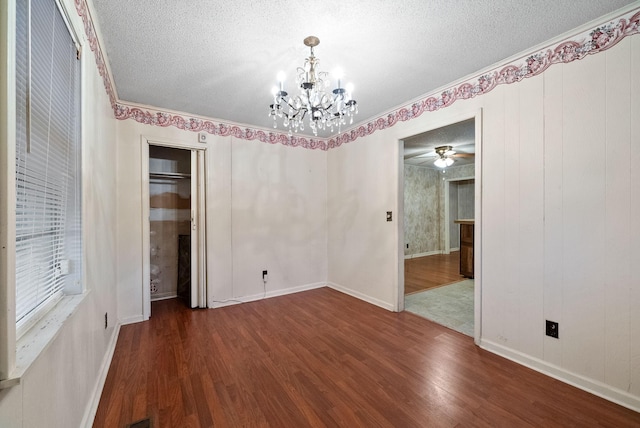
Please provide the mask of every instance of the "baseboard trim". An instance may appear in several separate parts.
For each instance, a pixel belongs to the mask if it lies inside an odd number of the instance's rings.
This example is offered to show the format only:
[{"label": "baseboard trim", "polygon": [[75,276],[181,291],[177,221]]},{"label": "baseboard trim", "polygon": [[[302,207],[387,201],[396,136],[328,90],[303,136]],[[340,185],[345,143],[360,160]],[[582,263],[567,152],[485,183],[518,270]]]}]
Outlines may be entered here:
[{"label": "baseboard trim", "polygon": [[209,308],[218,308],[244,303],[266,299],[310,290],[325,287],[327,283],[321,282],[315,283],[307,284],[290,288],[268,291],[265,293],[261,293],[253,295],[240,297],[235,297],[223,300],[219,300],[209,301],[208,304]]},{"label": "baseboard trim", "polygon": [[499,344],[489,340],[481,339],[479,346],[488,351],[561,381],[600,397],[640,413],[640,398],[632,395],[622,390],[610,386],[603,383],[572,372],[539,359],[505,347]]},{"label": "baseboard trim", "polygon": [[372,297],[364,294],[360,292],[329,281],[326,285],[330,288],[343,293],[359,299],[374,305],[390,311],[395,311],[394,305]]},{"label": "baseboard trim", "polygon": [[121,324],[119,322],[115,327],[105,353],[100,369],[98,378],[91,394],[91,396],[80,426],[82,427],[91,428],[93,424],[104,386],[116,346]]},{"label": "baseboard trim", "polygon": [[404,256],[405,259],[409,259],[423,257],[427,256],[443,254],[444,252],[441,250],[437,250],[433,251],[427,252],[413,254],[409,254]]},{"label": "baseboard trim", "polygon": [[158,293],[154,295],[152,295],[150,300],[151,302],[169,299],[175,298],[179,297],[178,296],[176,292],[169,292],[167,293]]},{"label": "baseboard trim", "polygon": [[140,322],[145,321],[143,316],[141,315],[135,315],[129,317],[123,318],[119,320],[120,325],[126,325]]},{"label": "baseboard trim", "polygon": [[266,298],[276,297],[279,296],[296,293],[324,287],[327,285],[323,282],[317,282],[319,283],[304,284],[306,285],[299,286],[292,288],[270,291],[266,293]]}]

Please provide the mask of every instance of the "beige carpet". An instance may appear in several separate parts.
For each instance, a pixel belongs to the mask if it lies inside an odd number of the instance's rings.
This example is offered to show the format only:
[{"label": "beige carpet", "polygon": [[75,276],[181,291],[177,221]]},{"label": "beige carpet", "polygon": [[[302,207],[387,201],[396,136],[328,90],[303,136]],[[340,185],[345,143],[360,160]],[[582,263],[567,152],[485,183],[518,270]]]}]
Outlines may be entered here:
[{"label": "beige carpet", "polygon": [[408,295],[405,298],[405,310],[426,318],[444,326],[473,337],[474,333],[474,279],[468,279],[459,282],[439,287]]}]

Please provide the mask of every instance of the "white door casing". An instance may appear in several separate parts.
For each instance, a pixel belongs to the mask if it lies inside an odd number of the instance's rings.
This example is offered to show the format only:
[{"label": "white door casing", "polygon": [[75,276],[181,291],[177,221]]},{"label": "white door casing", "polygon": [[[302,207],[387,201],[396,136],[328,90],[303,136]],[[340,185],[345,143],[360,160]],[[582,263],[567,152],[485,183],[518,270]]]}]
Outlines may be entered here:
[{"label": "white door casing", "polygon": [[142,188],[141,211],[142,247],[141,251],[142,273],[142,310],[143,320],[148,320],[151,314],[150,271],[150,216],[149,193],[149,145],[191,150],[191,302],[191,306],[205,308],[206,304],[207,279],[206,272],[206,241],[205,237],[206,229],[206,175],[205,154],[206,148],[202,145],[171,141],[159,141],[148,138],[143,135],[141,139],[141,178]]}]

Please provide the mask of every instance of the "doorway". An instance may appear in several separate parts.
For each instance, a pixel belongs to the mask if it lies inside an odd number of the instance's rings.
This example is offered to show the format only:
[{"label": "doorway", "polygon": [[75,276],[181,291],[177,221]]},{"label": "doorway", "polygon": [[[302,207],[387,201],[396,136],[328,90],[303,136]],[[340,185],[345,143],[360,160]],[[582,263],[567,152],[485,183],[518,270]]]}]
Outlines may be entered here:
[{"label": "doorway", "polygon": [[[399,140],[399,155],[398,204],[399,221],[398,226],[399,287],[398,294],[398,310],[405,310],[405,260],[413,266],[418,258],[427,259],[440,257],[450,262],[448,255],[458,255],[458,226],[453,220],[472,217],[475,222],[475,278],[469,283],[461,274],[450,286],[451,291],[458,286],[464,286],[462,292],[470,298],[467,302],[469,320],[464,330],[479,343],[480,336],[481,300],[481,141],[482,133],[481,110],[473,113],[433,122],[431,127],[419,133]],[[406,197],[407,193],[423,191],[423,181],[432,187],[423,193],[432,193],[430,202],[419,201],[417,197]],[[425,205],[423,217],[415,219],[416,206]],[[415,279],[413,274],[407,280],[411,281]]]},{"label": "doorway", "polygon": [[173,298],[180,298],[190,308],[206,308],[206,301],[205,188],[205,148],[173,143],[153,141],[142,138],[142,168],[143,279],[143,319],[148,319],[151,314],[151,301]]}]

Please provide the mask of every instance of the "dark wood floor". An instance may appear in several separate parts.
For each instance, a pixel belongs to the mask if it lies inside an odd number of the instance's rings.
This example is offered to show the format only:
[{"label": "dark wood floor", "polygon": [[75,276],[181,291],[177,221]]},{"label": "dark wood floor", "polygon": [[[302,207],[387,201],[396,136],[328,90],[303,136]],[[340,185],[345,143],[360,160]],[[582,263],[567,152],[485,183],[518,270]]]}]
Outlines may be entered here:
[{"label": "dark wood floor", "polygon": [[351,427],[538,427],[597,426],[620,427],[640,426],[640,414],[609,402],[482,350],[468,337],[409,313],[392,313],[328,288],[305,292],[217,309],[189,310],[176,299],[153,302],[151,321],[122,327],[95,420],[94,427],[125,427],[128,423],[150,417],[154,427],[305,427],[328,426]]},{"label": "dark wood floor", "polygon": [[460,273],[460,253],[456,251],[449,254],[435,255],[428,256],[409,259],[404,259],[405,273],[405,295],[414,293],[464,280]]}]

